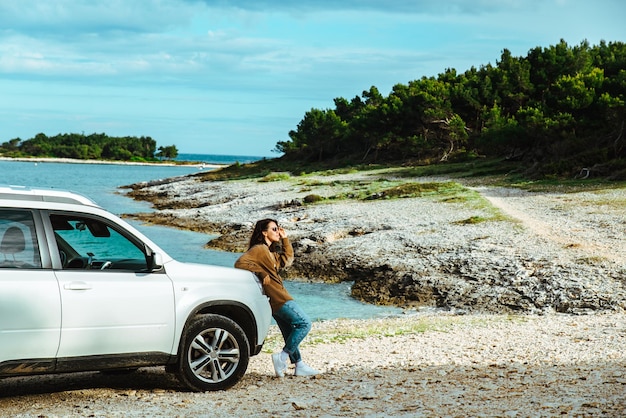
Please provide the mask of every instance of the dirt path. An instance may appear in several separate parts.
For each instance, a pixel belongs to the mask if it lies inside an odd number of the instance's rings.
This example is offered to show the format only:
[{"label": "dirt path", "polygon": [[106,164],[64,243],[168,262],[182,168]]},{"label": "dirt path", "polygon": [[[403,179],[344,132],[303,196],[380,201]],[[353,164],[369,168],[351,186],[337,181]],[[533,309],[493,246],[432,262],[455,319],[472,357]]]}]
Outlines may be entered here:
[{"label": "dirt path", "polygon": [[626,190],[604,190],[600,192],[571,193],[567,194],[545,193],[537,194],[514,189],[484,187],[475,189],[491,203],[505,214],[518,221],[525,227],[548,242],[566,249],[572,249],[576,256],[603,258],[612,262],[624,264],[626,260],[626,202]]}]

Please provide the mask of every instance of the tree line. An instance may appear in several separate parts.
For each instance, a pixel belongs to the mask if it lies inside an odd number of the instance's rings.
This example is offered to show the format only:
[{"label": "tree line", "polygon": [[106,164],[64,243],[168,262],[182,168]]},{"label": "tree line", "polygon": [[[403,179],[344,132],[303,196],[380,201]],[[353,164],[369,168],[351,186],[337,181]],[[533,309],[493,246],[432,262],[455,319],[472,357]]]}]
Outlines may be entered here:
[{"label": "tree line", "polygon": [[22,141],[19,137],[6,142],[0,146],[0,154],[9,157],[40,157],[86,159],[95,159],[125,161],[154,161],[159,158],[172,159],[177,157],[178,151],[174,145],[157,148],[157,142],[149,136],[133,137],[129,136],[123,137],[112,137],[102,133],[94,133],[89,135],[72,133],[49,136],[39,132],[35,137]]},{"label": "tree line", "polygon": [[626,140],[623,135],[626,116],[626,43],[601,41],[596,47],[585,41],[570,47],[563,39],[556,46],[532,48],[525,57],[515,57],[505,48],[496,64],[472,68],[460,74],[453,69],[447,69],[436,77],[423,77],[405,84],[396,84],[386,97],[374,86],[352,99],[336,98],[332,109],[311,109],[289,134],[289,140],[277,142],[276,149],[287,160],[365,163],[408,162],[422,164],[449,161],[461,161],[479,157],[499,157],[526,162],[529,174],[546,175],[573,175],[586,168],[588,174],[626,178]]}]

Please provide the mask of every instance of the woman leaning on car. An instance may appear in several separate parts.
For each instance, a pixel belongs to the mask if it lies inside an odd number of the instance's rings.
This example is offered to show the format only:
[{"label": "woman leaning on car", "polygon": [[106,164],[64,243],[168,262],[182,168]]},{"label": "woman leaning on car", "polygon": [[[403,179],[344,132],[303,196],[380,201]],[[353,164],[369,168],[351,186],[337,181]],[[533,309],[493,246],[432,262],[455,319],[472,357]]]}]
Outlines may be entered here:
[{"label": "woman leaning on car", "polygon": [[279,270],[291,265],[294,258],[293,248],[284,229],[278,225],[277,221],[272,219],[262,219],[256,223],[250,239],[248,250],[235,262],[235,267],[251,271],[257,275],[262,282],[263,288],[269,299],[273,317],[277,323],[284,339],[285,344],[282,351],[272,354],[272,359],[276,376],[284,378],[287,368],[287,358],[295,365],[294,376],[312,376],[320,373],[308,365],[302,360],[299,345],[311,329],[311,322],[309,318],[285,288]]}]

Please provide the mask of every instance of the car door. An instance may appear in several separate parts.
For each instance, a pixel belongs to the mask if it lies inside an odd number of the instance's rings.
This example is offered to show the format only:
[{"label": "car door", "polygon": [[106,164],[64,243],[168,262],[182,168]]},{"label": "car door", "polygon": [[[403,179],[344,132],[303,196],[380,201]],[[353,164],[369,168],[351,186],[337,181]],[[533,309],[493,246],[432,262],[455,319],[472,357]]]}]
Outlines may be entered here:
[{"label": "car door", "polygon": [[146,257],[143,247],[119,226],[106,219],[81,214],[65,213],[50,213],[48,219],[53,230],[61,268],[54,270],[59,283],[62,306],[62,326],[58,358],[118,354],[149,353],[170,353],[173,345],[175,320],[173,286],[167,274],[148,271]]},{"label": "car door", "polygon": [[[43,257],[47,262],[45,267],[42,262],[42,246],[36,232],[37,229],[41,230],[41,223],[37,214],[30,210],[2,208],[0,212],[0,367],[4,373],[10,373],[13,367],[22,367],[14,360],[39,360],[37,365],[38,371],[45,371],[51,367],[59,345],[61,321],[61,304],[58,283],[49,263],[48,253]],[[44,239],[43,251],[48,251]]]}]

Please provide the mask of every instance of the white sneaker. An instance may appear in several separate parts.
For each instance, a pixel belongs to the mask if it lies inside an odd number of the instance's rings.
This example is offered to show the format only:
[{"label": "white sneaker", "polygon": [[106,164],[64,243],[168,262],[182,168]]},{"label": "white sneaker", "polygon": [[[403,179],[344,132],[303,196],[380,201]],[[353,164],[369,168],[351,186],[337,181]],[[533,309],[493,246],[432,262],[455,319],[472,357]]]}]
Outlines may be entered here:
[{"label": "white sneaker", "polygon": [[272,354],[272,359],[275,372],[276,376],[280,378],[284,377],[285,369],[286,371],[287,366],[286,362],[282,360],[280,351],[277,353]]},{"label": "white sneaker", "polygon": [[319,370],[314,369],[305,363],[301,362],[296,365],[295,370],[295,376],[312,376],[320,374]]}]

